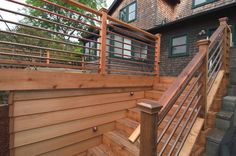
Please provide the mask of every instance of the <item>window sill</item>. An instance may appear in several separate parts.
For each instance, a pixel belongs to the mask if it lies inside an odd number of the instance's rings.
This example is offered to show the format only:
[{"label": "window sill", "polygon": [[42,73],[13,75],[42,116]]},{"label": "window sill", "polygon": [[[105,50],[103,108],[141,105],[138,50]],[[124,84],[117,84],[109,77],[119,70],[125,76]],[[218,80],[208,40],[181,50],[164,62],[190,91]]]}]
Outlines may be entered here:
[{"label": "window sill", "polygon": [[173,58],[184,57],[188,57],[190,55],[187,53],[183,54],[179,54],[173,55],[169,55],[168,58]]}]

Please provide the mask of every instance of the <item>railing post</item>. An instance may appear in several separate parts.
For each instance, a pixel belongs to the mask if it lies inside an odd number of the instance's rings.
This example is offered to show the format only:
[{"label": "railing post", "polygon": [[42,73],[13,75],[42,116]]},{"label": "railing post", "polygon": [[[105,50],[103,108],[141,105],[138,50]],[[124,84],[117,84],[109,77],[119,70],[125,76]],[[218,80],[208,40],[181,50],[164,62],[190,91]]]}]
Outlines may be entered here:
[{"label": "railing post", "polygon": [[155,52],[155,56],[154,71],[155,75],[159,77],[160,75],[160,53],[161,39],[161,34],[157,34],[156,37]]},{"label": "railing post", "polygon": [[102,74],[106,74],[106,46],[107,30],[107,11],[108,13],[107,9],[103,8],[99,11],[102,13],[101,19],[101,23],[100,38],[101,36],[100,43],[101,41],[100,50],[100,59],[99,64],[100,62],[99,69],[99,73]]},{"label": "railing post", "polygon": [[49,64],[50,64],[50,52],[48,51],[46,51],[47,57],[46,63]]},{"label": "railing post", "polygon": [[[202,76],[200,80],[200,82],[202,85],[202,87],[200,91],[200,95],[202,96],[201,105],[202,103],[202,109],[200,113],[200,116],[206,120],[207,116],[207,90],[208,74],[208,52],[210,41],[211,40],[205,39],[197,42],[197,43],[199,47],[199,52],[205,54],[205,56],[203,60],[203,63],[200,69],[202,74]],[[205,121],[204,129],[208,128],[207,127],[206,123]]]},{"label": "railing post", "polygon": [[141,121],[140,140],[140,151],[139,155],[142,156],[156,156],[157,154],[157,131],[158,125],[157,127],[158,119],[158,113],[162,107],[156,103],[148,101],[143,101],[139,103],[138,104],[138,105],[141,110]]},{"label": "railing post", "polygon": [[229,64],[230,60],[228,59],[230,59],[229,55],[230,51],[230,29],[227,23],[228,19],[227,17],[223,17],[225,18],[220,18],[219,21],[221,26],[224,26],[223,37],[223,65],[222,67],[224,71],[225,69],[227,75],[229,72]]}]

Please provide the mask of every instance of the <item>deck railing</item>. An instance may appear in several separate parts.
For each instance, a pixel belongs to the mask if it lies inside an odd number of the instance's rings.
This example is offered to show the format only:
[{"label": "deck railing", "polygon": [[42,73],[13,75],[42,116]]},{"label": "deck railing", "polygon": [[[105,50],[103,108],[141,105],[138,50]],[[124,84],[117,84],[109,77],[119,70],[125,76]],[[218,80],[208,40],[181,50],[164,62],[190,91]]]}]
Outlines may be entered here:
[{"label": "deck railing", "polygon": [[98,11],[90,8],[74,0],[68,0],[63,4],[62,0],[60,5],[46,0],[39,0],[40,7],[33,6],[17,0],[4,0],[8,3],[18,5],[24,8],[20,11],[15,11],[0,7],[0,11],[15,15],[21,19],[20,21],[14,21],[2,18],[0,20],[1,25],[5,25],[9,26],[5,30],[1,29],[0,32],[1,36],[0,41],[0,61],[1,67],[21,68],[32,67],[38,68],[40,67],[77,69],[77,71],[98,73],[103,74],[119,74],[152,75],[157,75],[159,57],[160,39],[160,35],[156,36],[114,18],[108,15],[105,9]]},{"label": "deck railing", "polygon": [[[184,144],[197,117],[202,117],[206,121],[207,107],[207,102],[208,94],[211,89],[220,70],[228,71],[229,67],[230,30],[227,24],[227,18],[221,18],[219,28],[214,33],[210,39],[200,40],[198,43],[199,51],[187,66],[162,96],[156,103],[143,102],[139,103],[141,110],[141,121],[140,152],[140,156],[143,155],[151,156],[156,155],[179,155],[180,152]],[[168,119],[168,123],[163,125],[164,127],[162,131],[157,136],[157,129],[164,122],[162,122],[170,111],[172,112],[172,116]],[[162,139],[166,136],[164,143],[163,143]],[[207,128],[206,122],[205,123],[204,128]],[[150,126],[150,122],[155,125]],[[147,128],[148,125],[151,129]]]}]

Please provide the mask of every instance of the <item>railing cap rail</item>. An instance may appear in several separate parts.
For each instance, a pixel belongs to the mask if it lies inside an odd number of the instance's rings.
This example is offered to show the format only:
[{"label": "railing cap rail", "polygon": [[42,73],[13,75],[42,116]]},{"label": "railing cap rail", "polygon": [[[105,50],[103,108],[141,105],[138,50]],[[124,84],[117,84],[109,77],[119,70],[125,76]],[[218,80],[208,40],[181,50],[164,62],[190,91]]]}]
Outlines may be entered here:
[{"label": "railing cap rail", "polygon": [[198,46],[207,45],[208,46],[211,42],[209,39],[204,39],[197,41],[197,43]]}]

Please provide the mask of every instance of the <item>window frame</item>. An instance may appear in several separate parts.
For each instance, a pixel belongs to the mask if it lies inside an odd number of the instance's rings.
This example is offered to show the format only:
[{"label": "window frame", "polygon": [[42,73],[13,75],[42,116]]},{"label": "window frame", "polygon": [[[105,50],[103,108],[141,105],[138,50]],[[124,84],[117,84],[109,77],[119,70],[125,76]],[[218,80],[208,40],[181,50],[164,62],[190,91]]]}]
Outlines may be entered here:
[{"label": "window frame", "polygon": [[206,5],[210,3],[212,3],[216,1],[218,0],[205,0],[207,1],[200,4],[195,5],[195,1],[197,0],[192,0],[192,9]]},{"label": "window frame", "polygon": [[[132,2],[121,9],[120,8],[119,15],[119,19],[125,22],[129,23],[133,22],[137,20],[137,1],[134,1]],[[129,11],[129,7],[134,4],[135,4],[135,12],[134,10],[135,14],[135,18],[131,20],[129,20],[129,14],[130,16]],[[122,11],[123,11],[126,10],[127,14],[125,16],[125,20],[121,19],[121,15]]]},{"label": "window frame", "polygon": [[233,46],[231,47],[236,47],[236,24],[232,26],[232,38]]},{"label": "window frame", "polygon": [[[189,47],[188,38],[188,34],[183,34],[179,35],[176,35],[171,37],[170,39],[169,54],[169,58],[181,57],[188,56],[189,56]],[[184,37],[182,36],[186,36],[186,44],[178,45],[179,46],[187,45],[186,46],[186,52],[184,52],[177,54],[173,54],[173,47],[177,47],[177,46],[173,46],[173,39],[175,38]]]}]

